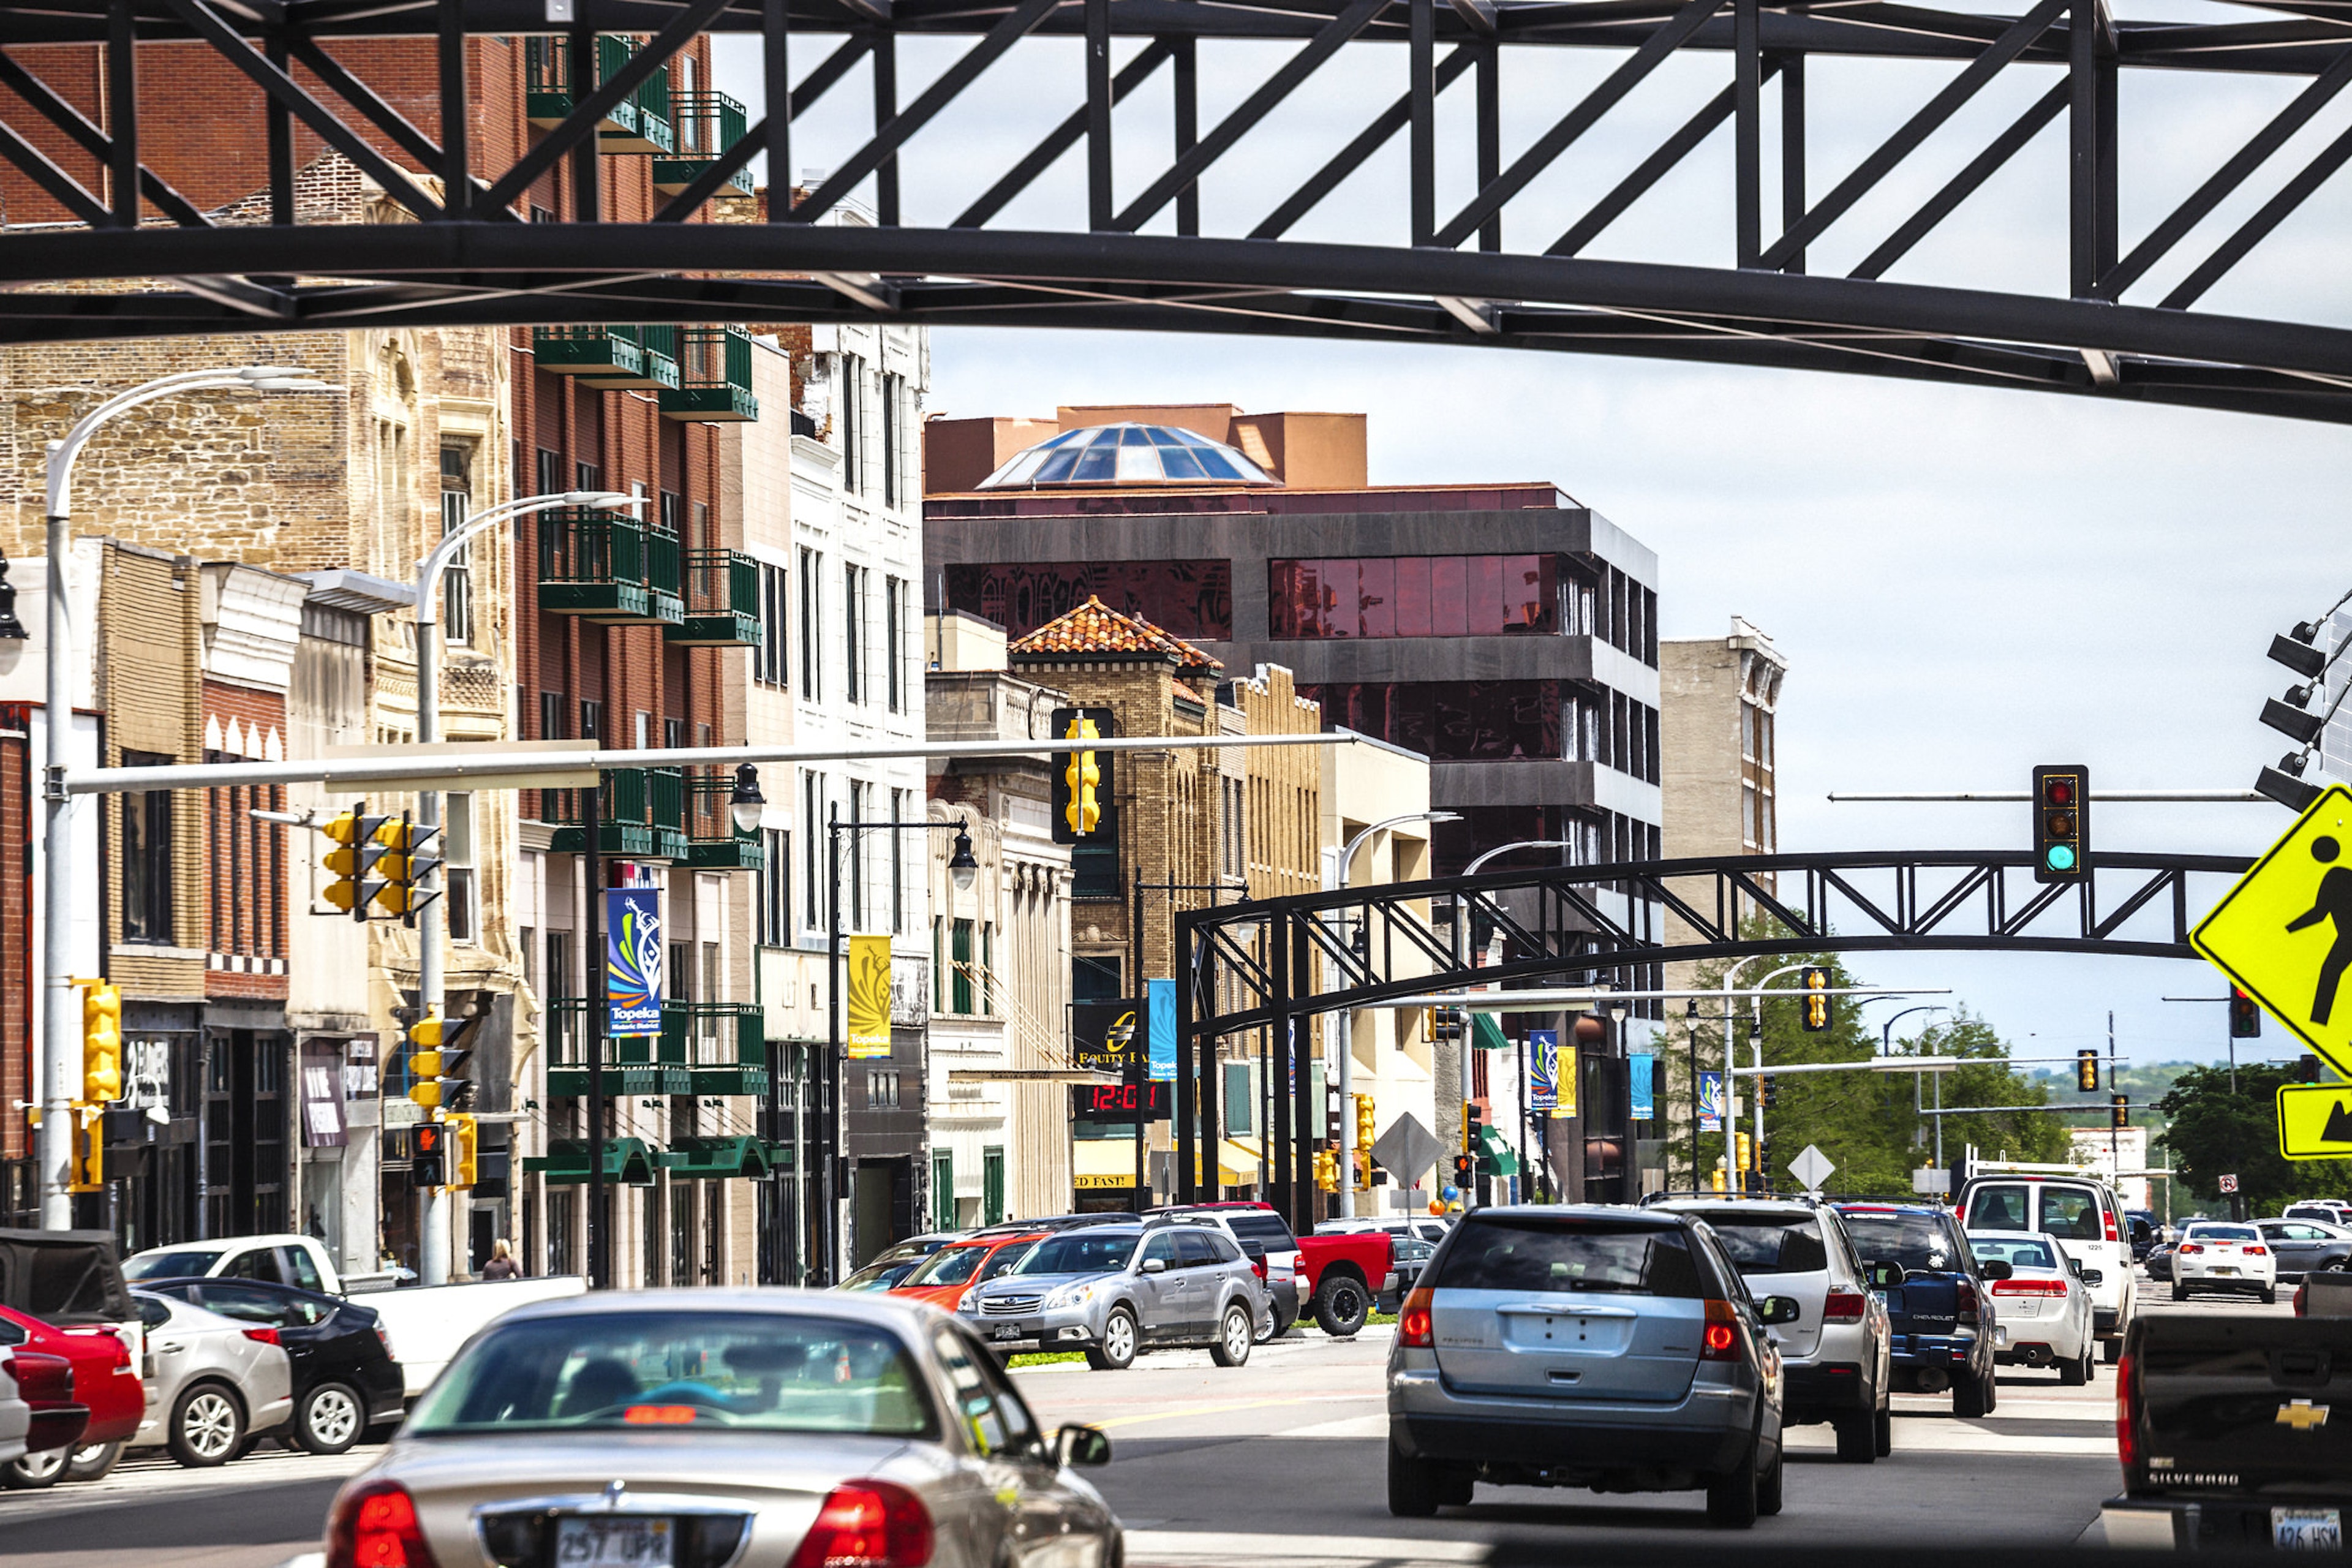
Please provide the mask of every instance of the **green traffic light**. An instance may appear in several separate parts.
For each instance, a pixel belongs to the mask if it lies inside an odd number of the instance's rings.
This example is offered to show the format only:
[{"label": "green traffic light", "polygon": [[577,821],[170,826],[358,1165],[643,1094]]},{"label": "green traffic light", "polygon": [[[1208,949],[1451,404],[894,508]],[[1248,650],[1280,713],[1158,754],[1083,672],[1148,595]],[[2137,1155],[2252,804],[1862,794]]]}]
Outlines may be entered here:
[{"label": "green traffic light", "polygon": [[2045,866],[2053,871],[2066,871],[2074,869],[2076,864],[2076,856],[2072,847],[2062,844],[2051,845],[2045,852]]}]

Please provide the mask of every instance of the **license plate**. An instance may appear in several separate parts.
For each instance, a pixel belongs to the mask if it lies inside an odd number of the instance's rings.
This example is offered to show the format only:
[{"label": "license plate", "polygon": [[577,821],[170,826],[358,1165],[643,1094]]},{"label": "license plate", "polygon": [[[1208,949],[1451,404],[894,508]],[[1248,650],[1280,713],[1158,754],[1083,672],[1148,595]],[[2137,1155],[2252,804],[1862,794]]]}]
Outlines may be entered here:
[{"label": "license plate", "polygon": [[2311,1509],[2273,1508],[2271,1512],[2275,1549],[2342,1551],[2344,1542],[2339,1509]]},{"label": "license plate", "polygon": [[1024,1331],[1019,1325],[1012,1324],[998,1325],[993,1331],[992,1337],[997,1340],[1016,1340],[1024,1337]]},{"label": "license plate", "polygon": [[558,1521],[555,1563],[562,1568],[672,1568],[674,1562],[674,1521],[665,1518],[622,1516],[564,1517]]},{"label": "license plate", "polygon": [[2218,1276],[2235,1276],[2239,1270],[2233,1266],[2213,1266],[2209,1272]]}]

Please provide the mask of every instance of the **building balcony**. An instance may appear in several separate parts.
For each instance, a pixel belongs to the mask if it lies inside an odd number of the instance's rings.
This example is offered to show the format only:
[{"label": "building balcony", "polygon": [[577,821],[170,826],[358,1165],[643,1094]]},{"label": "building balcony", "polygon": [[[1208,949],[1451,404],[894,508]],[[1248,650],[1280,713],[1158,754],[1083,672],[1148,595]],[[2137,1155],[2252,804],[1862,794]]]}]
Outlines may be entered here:
[{"label": "building balcony", "polygon": [[[554,37],[526,37],[526,117],[533,126],[550,130],[567,119],[581,100],[620,71],[636,52],[639,45],[628,37],[603,34],[596,38],[596,82],[582,89],[573,82],[567,40]],[[677,152],[677,135],[673,122],[668,66],[659,68],[630,95],[608,110],[599,125],[598,150],[607,153],[639,153],[665,157]]]},{"label": "building balcony", "polygon": [[759,580],[757,563],[749,555],[730,549],[688,552],[684,577],[684,615],[681,624],[664,627],[666,641],[687,646],[756,646],[760,639]]},{"label": "building balcony", "polygon": [[[604,856],[629,859],[682,861],[688,858],[683,771],[676,768],[623,768],[604,771],[599,801],[599,850]],[[554,826],[550,847],[556,853],[583,853],[587,847],[583,811],[583,790],[541,790],[541,818]]]},{"label": "building balcony", "polygon": [[560,508],[537,516],[539,605],[543,611],[580,615],[594,620],[621,624],[683,625],[681,551],[676,535],[625,513],[582,508]]},{"label": "building balcony", "polygon": [[[682,1060],[671,1060],[661,1047],[666,1041],[650,1037],[628,1037],[603,1041],[604,1089],[606,1096],[655,1096],[694,1093],[693,1075]],[[548,1045],[546,1094],[552,1099],[585,1097],[589,1090],[587,1044],[589,998],[557,998],[549,1002],[544,1021]]]},{"label": "building balcony", "polygon": [[673,326],[559,325],[533,328],[534,357],[540,367],[552,374],[577,375],[600,389],[651,388],[667,390],[679,387],[678,329]]},{"label": "building balcony", "polygon": [[[712,162],[740,142],[748,132],[748,114],[743,105],[727,94],[712,91],[673,94],[670,107],[676,142],[675,157],[656,158],[652,166],[652,184],[666,195],[679,195],[703,175]],[[753,193],[749,172],[739,170],[726,180],[721,190],[746,196]]]},{"label": "building balcony", "polygon": [[698,1095],[765,1095],[769,1077],[764,1031],[764,1010],[755,1003],[696,1003],[672,1001],[664,1004],[660,1059],[684,1066],[690,1074],[693,1092]]},{"label": "building balcony", "polygon": [[765,870],[764,848],[758,834],[739,832],[733,826],[730,804],[733,789],[733,770],[716,766],[693,770],[687,778],[688,848],[683,864],[700,870]]},{"label": "building balcony", "polygon": [[760,405],[751,392],[751,343],[750,334],[740,326],[676,328],[679,374],[659,396],[659,410],[665,417],[681,421],[722,423],[756,421]]}]

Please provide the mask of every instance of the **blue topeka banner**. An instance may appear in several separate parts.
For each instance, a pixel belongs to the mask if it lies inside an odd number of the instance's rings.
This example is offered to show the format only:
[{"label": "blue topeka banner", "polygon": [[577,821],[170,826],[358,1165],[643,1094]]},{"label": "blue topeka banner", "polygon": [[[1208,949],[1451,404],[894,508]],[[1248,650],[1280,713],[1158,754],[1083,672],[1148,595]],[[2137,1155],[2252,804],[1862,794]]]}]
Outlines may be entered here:
[{"label": "blue topeka banner", "polygon": [[660,890],[652,889],[609,889],[605,895],[607,1036],[613,1037],[656,1037],[661,1033],[665,954]]},{"label": "blue topeka banner", "polygon": [[1654,1055],[1650,1053],[1628,1053],[1631,1110],[1630,1120],[1648,1121],[1655,1119]]},{"label": "blue topeka banner", "polygon": [[1175,1075],[1177,1016],[1176,982],[1172,979],[1151,979],[1147,981],[1147,1024],[1150,1079],[1160,1081],[1173,1081]]}]

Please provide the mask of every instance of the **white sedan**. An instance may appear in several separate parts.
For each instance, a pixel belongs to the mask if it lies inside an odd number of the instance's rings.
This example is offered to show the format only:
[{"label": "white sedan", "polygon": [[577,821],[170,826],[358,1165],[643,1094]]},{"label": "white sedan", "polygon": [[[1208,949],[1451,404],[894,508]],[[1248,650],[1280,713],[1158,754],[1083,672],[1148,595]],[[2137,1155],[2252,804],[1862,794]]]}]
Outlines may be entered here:
[{"label": "white sedan", "polygon": [[2194,1290],[2256,1291],[2265,1304],[2275,1301],[2276,1256],[2252,1224],[2200,1221],[2188,1225],[2172,1259],[2172,1298],[2185,1301]]},{"label": "white sedan", "polygon": [[2078,1386],[2090,1383],[2096,1370],[2096,1342],[2091,1289],[2095,1273],[2063,1255],[2051,1238],[2031,1232],[1973,1229],[1967,1234],[1972,1254],[1979,1261],[1998,1260],[2010,1265],[2010,1277],[1993,1281],[1987,1287],[1996,1300],[1996,1361],[1997,1364],[2055,1367],[2064,1385]]}]

